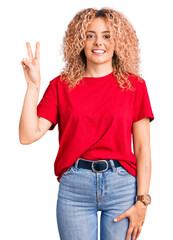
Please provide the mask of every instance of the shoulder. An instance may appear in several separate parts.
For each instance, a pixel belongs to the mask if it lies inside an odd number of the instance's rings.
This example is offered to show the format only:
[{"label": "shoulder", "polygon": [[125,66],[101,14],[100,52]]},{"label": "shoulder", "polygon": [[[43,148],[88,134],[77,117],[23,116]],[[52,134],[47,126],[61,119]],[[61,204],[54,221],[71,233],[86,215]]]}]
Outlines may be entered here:
[{"label": "shoulder", "polygon": [[128,73],[128,80],[132,81],[130,82],[136,84],[137,85],[146,81],[141,77],[131,73]]},{"label": "shoulder", "polygon": [[65,80],[64,82],[65,78],[66,80],[65,75],[61,75],[63,76],[59,75],[57,76],[50,81],[50,83],[52,86],[53,87],[57,87],[57,88],[65,84]]},{"label": "shoulder", "polygon": [[128,79],[135,89],[142,88],[146,85],[146,84],[145,80],[141,77],[131,73],[128,73]]}]

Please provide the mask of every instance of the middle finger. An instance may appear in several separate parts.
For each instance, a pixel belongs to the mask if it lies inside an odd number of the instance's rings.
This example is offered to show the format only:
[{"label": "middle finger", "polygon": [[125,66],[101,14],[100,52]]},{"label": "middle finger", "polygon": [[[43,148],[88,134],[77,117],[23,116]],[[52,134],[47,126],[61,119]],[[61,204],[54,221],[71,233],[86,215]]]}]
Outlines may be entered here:
[{"label": "middle finger", "polygon": [[39,60],[40,56],[40,42],[37,42],[36,45],[35,54],[35,58]]},{"label": "middle finger", "polygon": [[136,236],[137,234],[138,228],[134,228],[132,236],[132,240],[136,240]]}]

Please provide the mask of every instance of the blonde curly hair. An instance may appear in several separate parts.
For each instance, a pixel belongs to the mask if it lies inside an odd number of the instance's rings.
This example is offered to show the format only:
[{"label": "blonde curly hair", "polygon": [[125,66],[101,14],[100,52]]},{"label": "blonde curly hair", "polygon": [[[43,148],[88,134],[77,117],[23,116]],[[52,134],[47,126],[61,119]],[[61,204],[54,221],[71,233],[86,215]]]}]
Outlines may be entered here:
[{"label": "blonde curly hair", "polygon": [[[141,80],[139,70],[139,62],[140,64],[139,54],[138,39],[136,35],[136,32],[132,26],[126,18],[119,12],[112,9],[104,8],[100,10],[93,8],[88,8],[78,12],[69,24],[63,40],[62,48],[64,57],[65,65],[60,75],[61,81],[65,80],[66,83],[69,83],[69,89],[73,89],[81,81],[84,76],[86,69],[86,57],[84,52],[84,48],[86,39],[86,35],[85,33],[89,24],[91,23],[94,18],[100,17],[105,19],[107,26],[111,29],[113,34],[114,48],[114,54],[112,60],[113,73],[116,77],[117,82],[118,82],[123,91],[125,88],[133,91],[134,89],[129,80],[128,81],[128,76],[133,74],[137,76],[139,80]],[[127,86],[122,86],[125,84]]]}]

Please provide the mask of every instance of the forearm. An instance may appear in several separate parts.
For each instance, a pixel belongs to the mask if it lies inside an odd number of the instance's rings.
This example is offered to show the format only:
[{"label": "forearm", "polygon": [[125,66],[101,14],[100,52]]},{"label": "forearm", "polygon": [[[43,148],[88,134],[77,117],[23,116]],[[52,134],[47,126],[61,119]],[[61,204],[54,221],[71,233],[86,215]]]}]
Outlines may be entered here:
[{"label": "forearm", "polygon": [[28,85],[24,100],[22,111],[20,119],[19,128],[19,134],[20,142],[22,143],[26,143],[30,141],[34,136],[35,132],[36,134],[37,126],[37,104],[39,95],[40,85],[36,85],[32,84],[34,85]]},{"label": "forearm", "polygon": [[148,194],[149,192],[150,183],[151,177],[151,153],[150,149],[146,149],[148,150],[142,150],[136,155],[137,165],[137,195],[139,195]]}]

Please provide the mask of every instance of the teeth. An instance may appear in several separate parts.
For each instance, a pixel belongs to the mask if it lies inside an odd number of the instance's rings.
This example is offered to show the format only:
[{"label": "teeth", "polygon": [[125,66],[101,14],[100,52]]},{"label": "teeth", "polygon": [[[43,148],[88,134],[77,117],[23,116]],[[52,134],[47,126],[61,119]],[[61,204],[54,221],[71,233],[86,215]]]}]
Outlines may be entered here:
[{"label": "teeth", "polygon": [[100,50],[93,50],[93,52],[100,53],[104,53],[106,51]]}]

